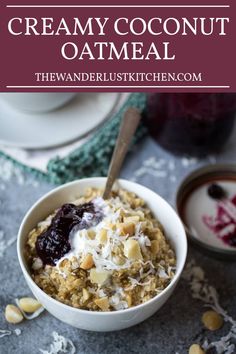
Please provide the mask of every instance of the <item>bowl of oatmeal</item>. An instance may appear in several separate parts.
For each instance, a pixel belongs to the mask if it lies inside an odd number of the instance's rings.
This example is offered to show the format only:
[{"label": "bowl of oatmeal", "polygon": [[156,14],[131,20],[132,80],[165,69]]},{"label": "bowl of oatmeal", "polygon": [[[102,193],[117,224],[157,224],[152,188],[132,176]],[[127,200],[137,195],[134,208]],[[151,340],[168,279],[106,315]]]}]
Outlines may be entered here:
[{"label": "bowl of oatmeal", "polygon": [[111,331],[130,327],[148,318],[164,304],[174,290],[184,266],[187,250],[187,243],[184,228],[178,216],[169,204],[154,192],[141,185],[124,180],[118,180],[108,201],[101,198],[106,178],[89,178],[69,183],[55,189],[40,199],[27,213],[21,225],[18,236],[18,257],[26,281],[36,297],[50,313],[62,321],[78,328],[96,331]]}]

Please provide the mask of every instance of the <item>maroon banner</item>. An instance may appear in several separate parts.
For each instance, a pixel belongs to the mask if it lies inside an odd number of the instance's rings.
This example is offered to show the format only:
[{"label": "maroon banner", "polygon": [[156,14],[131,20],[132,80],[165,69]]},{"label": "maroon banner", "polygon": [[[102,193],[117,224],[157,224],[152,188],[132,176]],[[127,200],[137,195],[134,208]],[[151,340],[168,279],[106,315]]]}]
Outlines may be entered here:
[{"label": "maroon banner", "polygon": [[235,66],[236,60],[235,42],[236,30],[236,9],[235,0],[210,1],[206,2],[192,1],[173,1],[169,3],[158,0],[148,3],[133,0],[125,4],[115,4],[110,2],[82,3],[82,1],[72,1],[67,5],[67,1],[53,0],[47,2],[4,0],[1,5],[0,22],[1,63],[0,70],[0,92],[59,91],[143,91],[236,92],[236,84]]}]

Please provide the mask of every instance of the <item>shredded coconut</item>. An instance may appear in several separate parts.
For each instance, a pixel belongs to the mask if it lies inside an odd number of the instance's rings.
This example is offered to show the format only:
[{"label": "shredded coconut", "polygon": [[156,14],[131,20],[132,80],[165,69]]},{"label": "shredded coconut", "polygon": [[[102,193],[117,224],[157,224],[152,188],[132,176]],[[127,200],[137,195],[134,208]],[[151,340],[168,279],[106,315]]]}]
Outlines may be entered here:
[{"label": "shredded coconut", "polygon": [[174,182],[178,181],[177,180],[176,176],[172,175],[170,177],[170,181],[174,183]]},{"label": "shredded coconut", "polygon": [[12,332],[8,330],[0,330],[0,338],[2,338],[6,336],[8,336],[12,334]]},{"label": "shredded coconut", "polygon": [[41,353],[46,354],[54,354],[63,353],[74,354],[76,353],[76,349],[73,343],[70,339],[65,338],[64,336],[60,335],[55,331],[51,333],[53,334],[52,335],[54,340],[50,347],[49,351],[47,350],[45,350],[39,349]]},{"label": "shredded coconut", "polygon": [[196,265],[194,259],[188,263],[184,272],[183,277],[189,282],[193,298],[198,299],[204,302],[206,307],[207,306],[211,308],[222,316],[225,322],[228,322],[231,326],[231,327],[227,335],[220,338],[220,340],[209,343],[209,342],[206,338],[202,346],[205,351],[211,348],[215,348],[217,354],[231,354],[235,353],[236,349],[234,342],[236,339],[236,321],[230,316],[227,313],[221,306],[219,303],[218,295],[216,289],[208,283],[208,281],[205,277],[204,272],[202,268]]},{"label": "shredded coconut", "polygon": [[[36,187],[40,184],[36,181],[32,179],[25,176],[24,172],[11,161],[6,159],[2,157],[0,157],[0,181],[7,182],[11,180],[14,177],[18,185],[32,185],[30,186]],[[1,183],[0,188],[0,189],[4,190],[6,185],[2,184]]]},{"label": "shredded coconut", "polygon": [[183,159],[182,157],[182,161],[181,159],[182,165],[183,167],[187,167],[197,164],[198,160],[195,158],[190,158],[184,157]]},{"label": "shredded coconut", "polygon": [[143,266],[150,265],[154,270],[155,268],[153,264],[152,261],[149,260],[145,262],[141,261],[141,262]]},{"label": "shredded coconut", "polygon": [[164,278],[165,279],[169,278],[169,276],[165,271],[164,269],[160,268],[158,271],[158,275],[160,278]]},{"label": "shredded coconut", "polygon": [[140,168],[139,168],[135,171],[131,180],[135,182],[138,181],[139,177],[141,177],[145,175],[148,175],[153,176],[159,178],[166,178],[168,174],[168,166],[170,170],[173,170],[173,166],[174,162],[170,162],[167,166],[167,161],[163,159],[161,159],[157,160],[155,156],[152,156],[143,161],[143,162]]},{"label": "shredded coconut", "polygon": [[[161,158],[159,159],[154,156],[151,156],[146,158],[138,169],[134,171],[131,180],[135,182],[139,181],[143,176],[149,176],[159,178],[164,178],[168,179],[171,183],[176,183],[177,179],[176,174],[175,176],[175,171],[177,167],[183,168],[183,167],[187,169],[199,164],[199,160],[196,158],[188,157],[184,157],[181,159],[167,159]],[[210,155],[205,158],[208,163],[215,164],[216,160],[215,156]]]},{"label": "shredded coconut", "polygon": [[154,156],[150,156],[145,160],[143,161],[141,166],[135,171],[134,172],[132,177],[131,180],[135,182],[139,180],[142,177],[146,175],[152,176],[158,178],[167,178],[172,182],[176,182],[176,176],[173,174],[176,167],[176,163],[174,159],[170,160],[166,160],[162,158],[158,159]]},{"label": "shredded coconut", "polygon": [[209,163],[214,164],[216,163],[216,157],[212,155],[209,155],[208,158]]},{"label": "shredded coconut", "polygon": [[103,289],[98,289],[97,292],[98,296],[101,298],[106,296],[106,294]]},{"label": "shredded coconut", "polygon": [[111,305],[112,306],[117,310],[122,310],[128,308],[128,306],[127,302],[121,299],[121,297],[122,295],[117,292],[116,294],[111,297],[109,301]]},{"label": "shredded coconut", "polygon": [[29,314],[22,310],[20,306],[19,299],[17,298],[16,297],[15,302],[16,304],[20,310],[25,319],[30,320],[37,318],[41,313],[45,310],[43,306],[42,306],[37,310],[33,313],[31,314]]},{"label": "shredded coconut", "polygon": [[145,286],[150,284],[151,282],[151,278],[149,281],[142,283],[138,280],[134,278],[129,277],[130,283],[131,281],[131,286],[127,288],[126,287],[126,291],[132,290],[135,287],[139,285],[140,286]]},{"label": "shredded coconut", "polygon": [[[8,330],[0,330],[0,338],[4,338],[3,337],[12,335],[12,331]],[[17,329],[14,330],[15,335],[18,336],[21,334],[21,330],[17,328]]]},{"label": "shredded coconut", "polygon": [[16,237],[13,237],[7,240],[4,239],[4,233],[1,229],[0,231],[0,258],[3,257],[5,250],[9,247],[16,241]]},{"label": "shredded coconut", "polygon": [[17,329],[14,330],[14,331],[17,336],[21,335],[22,330],[21,332],[21,330],[17,328]]}]

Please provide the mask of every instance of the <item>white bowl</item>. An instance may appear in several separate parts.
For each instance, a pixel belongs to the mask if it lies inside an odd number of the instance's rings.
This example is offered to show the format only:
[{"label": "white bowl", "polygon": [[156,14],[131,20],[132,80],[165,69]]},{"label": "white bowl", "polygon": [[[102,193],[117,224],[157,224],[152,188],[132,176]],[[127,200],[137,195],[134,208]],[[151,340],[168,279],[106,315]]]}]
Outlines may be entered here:
[{"label": "white bowl", "polygon": [[160,221],[164,228],[167,236],[176,252],[177,262],[177,266],[176,273],[171,282],[161,293],[145,303],[129,309],[111,312],[96,312],[77,309],[64,304],[52,298],[39,288],[32,279],[24,257],[24,246],[29,232],[36,226],[38,222],[44,220],[50,213],[63,204],[68,202],[72,202],[79,196],[84,194],[87,187],[96,187],[100,188],[104,187],[106,179],[101,177],[95,177],[76,181],[66,184],[51,191],[34,204],[25,217],[19,229],[17,247],[19,261],[26,281],[35,296],[42,305],[54,316],[64,322],[78,328],[95,331],[111,331],[123,329],[138,324],[152,315],[165,303],[176,287],[185,263],[187,252],[187,241],[184,228],[177,214],[167,202],[154,192],[138,184],[124,180],[120,180],[117,182],[120,187],[135,193],[146,201],[156,218]]}]

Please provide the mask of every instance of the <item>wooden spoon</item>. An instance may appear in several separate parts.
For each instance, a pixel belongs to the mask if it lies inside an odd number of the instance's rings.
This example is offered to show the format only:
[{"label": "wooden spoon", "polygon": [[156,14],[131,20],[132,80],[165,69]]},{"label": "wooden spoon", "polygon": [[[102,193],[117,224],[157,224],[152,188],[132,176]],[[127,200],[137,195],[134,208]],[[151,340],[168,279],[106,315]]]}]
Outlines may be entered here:
[{"label": "wooden spoon", "polygon": [[124,115],[121,125],[118,137],[116,143],[112,158],[110,163],[107,180],[103,196],[104,199],[108,199],[110,195],[114,182],[118,176],[129,147],[132,138],[137,128],[141,118],[140,112],[136,108],[128,108]]}]

